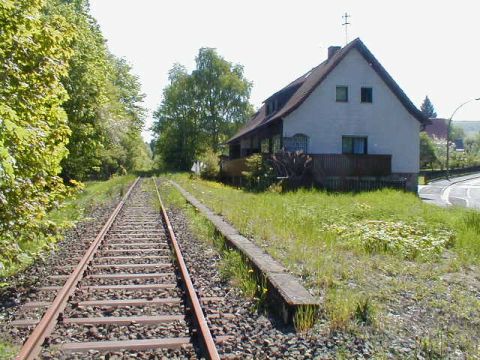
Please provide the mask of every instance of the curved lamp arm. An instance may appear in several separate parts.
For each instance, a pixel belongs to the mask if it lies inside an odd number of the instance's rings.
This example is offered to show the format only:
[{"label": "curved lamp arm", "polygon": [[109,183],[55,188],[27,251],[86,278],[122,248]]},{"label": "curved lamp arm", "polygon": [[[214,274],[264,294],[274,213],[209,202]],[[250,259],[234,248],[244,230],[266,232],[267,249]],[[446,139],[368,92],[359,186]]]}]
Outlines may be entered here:
[{"label": "curved lamp arm", "polygon": [[465,105],[473,101],[476,101],[480,100],[480,98],[473,98],[475,99],[471,99],[463,103],[456,108],[452,114],[449,119],[451,121],[456,112]]},{"label": "curved lamp arm", "polygon": [[471,102],[480,100],[480,98],[475,98],[467,101],[459,105],[454,111],[450,117],[448,121],[447,128],[447,136],[446,147],[447,145],[446,152],[446,175],[447,179],[450,179],[449,170],[449,154],[450,136],[450,132],[451,124],[453,117],[457,111],[465,105]]}]

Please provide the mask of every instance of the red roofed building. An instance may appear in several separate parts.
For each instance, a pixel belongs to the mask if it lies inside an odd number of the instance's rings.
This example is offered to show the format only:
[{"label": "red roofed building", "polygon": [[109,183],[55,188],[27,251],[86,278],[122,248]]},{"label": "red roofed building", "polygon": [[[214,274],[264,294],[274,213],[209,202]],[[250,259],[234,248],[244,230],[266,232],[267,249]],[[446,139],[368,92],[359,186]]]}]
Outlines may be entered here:
[{"label": "red roofed building", "polygon": [[425,126],[425,132],[432,138],[434,137],[438,139],[447,139],[448,120],[447,119],[439,118],[430,118],[430,123]]}]

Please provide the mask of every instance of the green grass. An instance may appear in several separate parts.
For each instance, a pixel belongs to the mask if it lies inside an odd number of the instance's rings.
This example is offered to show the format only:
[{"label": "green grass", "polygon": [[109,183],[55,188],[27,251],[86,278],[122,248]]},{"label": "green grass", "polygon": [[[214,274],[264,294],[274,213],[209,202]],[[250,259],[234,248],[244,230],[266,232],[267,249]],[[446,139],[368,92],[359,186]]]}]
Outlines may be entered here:
[{"label": "green grass", "polygon": [[[408,339],[410,334],[388,316],[392,313],[405,314],[409,307],[424,307],[417,327],[426,334],[437,323],[447,322],[456,326],[457,336],[448,339],[450,348],[475,349],[480,343],[479,331],[480,301],[474,293],[480,260],[480,213],[462,208],[442,208],[424,203],[413,194],[390,190],[353,194],[335,194],[314,190],[301,190],[285,193],[252,193],[217,183],[191,178],[186,174],[166,175],[177,182],[216,213],[222,215],[243,234],[251,239],[300,277],[311,291],[325,300],[322,312],[331,329],[358,333],[359,329],[378,340],[383,330]],[[388,342],[379,341],[378,351],[388,353]],[[462,304],[457,307],[452,299]]]},{"label": "green grass", "polygon": [[314,249],[322,252],[326,249],[350,250],[357,254],[366,253],[388,253],[410,259],[435,257],[446,247],[451,247],[465,262],[478,263],[480,259],[480,242],[474,237],[480,235],[480,215],[473,211],[459,208],[445,209],[423,203],[413,194],[392,190],[383,190],[374,192],[355,194],[330,194],[316,190],[301,190],[284,194],[268,193],[253,194],[216,183],[196,179],[191,181],[186,175],[177,174],[172,177],[216,212],[224,215],[243,233],[274,247],[269,249],[281,256],[288,249],[289,257],[296,263],[306,252],[310,253]]},{"label": "green grass", "polygon": [[244,296],[250,299],[254,299],[257,293],[257,283],[254,271],[242,258],[238,252],[233,250],[225,250],[222,255],[222,260],[220,266],[220,275],[226,280],[230,280],[233,285],[239,288]]},{"label": "green grass", "polygon": [[325,301],[325,310],[329,323],[329,330],[333,332],[338,331],[355,331],[359,327],[371,326],[376,326],[378,309],[376,303],[372,301],[371,297],[361,293],[353,292],[348,289],[340,287],[341,288],[332,288],[328,290]]},{"label": "green grass", "polygon": [[318,315],[318,310],[316,306],[308,305],[302,305],[296,309],[294,316],[293,321],[294,326],[297,332],[305,332],[311,329],[314,325],[317,319]]},{"label": "green grass", "polygon": [[82,220],[92,208],[103,205],[110,201],[114,198],[119,196],[123,196],[129,186],[135,179],[135,175],[129,175],[125,176],[117,176],[105,181],[93,181],[85,183],[85,188],[73,199],[67,201],[57,210],[52,211],[47,218],[59,224],[70,224],[76,221]]},{"label": "green grass", "polygon": [[1,341],[0,342],[0,360],[6,360],[13,359],[17,353],[19,349],[18,350],[18,346],[12,345],[12,344]]},{"label": "green grass", "polygon": [[267,291],[266,279],[255,273],[253,269],[249,264],[237,251],[227,248],[223,236],[216,230],[214,225],[197,211],[195,208],[187,203],[182,195],[168,183],[164,182],[160,186],[162,200],[166,207],[175,207],[182,210],[187,218],[189,227],[195,234],[197,238],[211,245],[219,252],[221,259],[219,266],[220,273],[224,280],[229,281],[231,285],[237,287],[246,298],[253,301],[254,305],[254,310],[263,310],[266,301]]},{"label": "green grass", "polygon": [[[101,206],[115,198],[123,195],[128,187],[136,177],[132,175],[114,177],[107,181],[101,181],[87,182],[84,189],[79,192],[75,198],[65,201],[59,208],[49,213],[46,220],[51,222],[62,228],[68,228],[72,226],[77,222],[83,220],[94,207]],[[0,256],[0,278],[6,278],[20,271],[30,264],[37,258],[42,256],[55,247],[55,243],[62,239],[62,234],[53,231],[50,236],[39,236],[33,241],[24,241],[20,240],[18,244],[18,250],[19,254],[16,262],[11,262],[7,261]],[[0,287],[8,285],[8,282],[0,282]]]}]

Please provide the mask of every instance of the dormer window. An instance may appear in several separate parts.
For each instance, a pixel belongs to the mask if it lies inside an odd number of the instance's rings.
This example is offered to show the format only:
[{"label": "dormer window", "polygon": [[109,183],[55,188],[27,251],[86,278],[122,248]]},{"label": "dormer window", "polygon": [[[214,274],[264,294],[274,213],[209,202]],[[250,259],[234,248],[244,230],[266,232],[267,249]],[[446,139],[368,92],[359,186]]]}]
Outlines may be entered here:
[{"label": "dormer window", "polygon": [[277,99],[273,99],[269,101],[268,101],[266,105],[266,115],[268,116],[278,110],[278,101]]}]

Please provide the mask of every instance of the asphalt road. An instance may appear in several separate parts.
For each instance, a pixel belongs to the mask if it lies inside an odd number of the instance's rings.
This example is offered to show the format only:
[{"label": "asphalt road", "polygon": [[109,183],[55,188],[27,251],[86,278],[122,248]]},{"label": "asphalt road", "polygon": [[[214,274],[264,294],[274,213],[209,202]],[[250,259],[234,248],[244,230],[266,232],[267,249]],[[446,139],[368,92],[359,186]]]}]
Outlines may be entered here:
[{"label": "asphalt road", "polygon": [[419,186],[419,195],[422,200],[441,206],[449,206],[453,205],[477,209],[480,210],[480,173],[470,175],[456,178],[452,178],[450,180],[442,180],[436,181],[424,186]]}]

